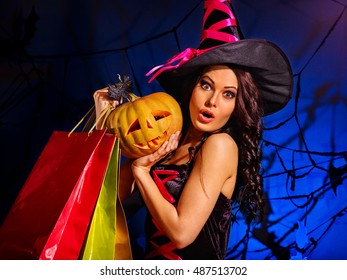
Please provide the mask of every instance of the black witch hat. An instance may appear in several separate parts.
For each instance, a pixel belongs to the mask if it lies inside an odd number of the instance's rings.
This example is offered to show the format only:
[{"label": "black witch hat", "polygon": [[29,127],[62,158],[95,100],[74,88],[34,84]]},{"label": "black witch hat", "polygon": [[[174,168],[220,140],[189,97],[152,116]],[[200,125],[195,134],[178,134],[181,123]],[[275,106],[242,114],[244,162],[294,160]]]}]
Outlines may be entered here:
[{"label": "black witch hat", "polygon": [[155,67],[146,75],[154,74],[150,81],[156,78],[165,91],[176,97],[182,96],[183,88],[185,79],[194,77],[198,72],[201,67],[214,65],[225,64],[250,72],[259,88],[263,99],[265,116],[271,114],[281,109],[287,104],[291,97],[293,84],[293,76],[290,64],[286,56],[280,48],[273,43],[262,39],[246,39],[240,38],[237,22],[231,7],[230,0],[204,0],[204,7],[203,30],[200,45],[197,49],[189,48],[169,59],[166,64]]}]

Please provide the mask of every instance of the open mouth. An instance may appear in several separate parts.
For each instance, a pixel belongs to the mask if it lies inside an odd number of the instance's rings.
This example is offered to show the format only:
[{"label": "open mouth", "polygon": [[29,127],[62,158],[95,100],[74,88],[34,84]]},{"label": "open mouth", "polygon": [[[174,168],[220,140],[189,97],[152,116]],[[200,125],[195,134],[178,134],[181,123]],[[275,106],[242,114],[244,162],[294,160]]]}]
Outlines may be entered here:
[{"label": "open mouth", "polygon": [[199,112],[206,118],[213,118],[215,117],[212,111],[206,110],[204,109]]},{"label": "open mouth", "polygon": [[213,117],[212,114],[211,114],[207,112],[202,112],[202,115],[206,118],[212,118]]},{"label": "open mouth", "polygon": [[215,116],[214,116],[213,112],[212,112],[208,110],[201,110],[200,113],[200,120],[203,122],[209,122],[213,120]]}]

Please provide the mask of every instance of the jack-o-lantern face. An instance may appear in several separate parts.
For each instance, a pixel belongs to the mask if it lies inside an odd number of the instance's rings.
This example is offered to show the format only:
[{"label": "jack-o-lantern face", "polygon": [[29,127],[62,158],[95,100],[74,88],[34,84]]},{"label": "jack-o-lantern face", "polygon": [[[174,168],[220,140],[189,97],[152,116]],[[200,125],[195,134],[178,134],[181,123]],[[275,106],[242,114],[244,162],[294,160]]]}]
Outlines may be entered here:
[{"label": "jack-o-lantern face", "polygon": [[182,129],[182,113],[179,105],[173,97],[163,92],[157,92],[123,104],[112,112],[107,119],[106,124],[108,131],[116,134],[120,141],[120,146],[122,154],[129,158],[135,158],[150,154],[157,150],[165,141],[169,139],[170,135]]}]

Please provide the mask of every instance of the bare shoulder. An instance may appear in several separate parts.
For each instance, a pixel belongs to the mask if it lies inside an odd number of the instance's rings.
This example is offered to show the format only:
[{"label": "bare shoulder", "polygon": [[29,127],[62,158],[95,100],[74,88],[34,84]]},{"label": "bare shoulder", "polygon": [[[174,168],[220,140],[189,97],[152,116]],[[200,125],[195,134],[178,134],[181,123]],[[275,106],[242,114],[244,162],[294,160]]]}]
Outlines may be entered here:
[{"label": "bare shoulder", "polygon": [[238,154],[238,147],[235,141],[229,134],[225,133],[218,133],[210,136],[208,138],[204,144],[204,150],[213,152],[216,154],[223,154],[227,156]]},{"label": "bare shoulder", "polygon": [[209,174],[208,178],[212,181],[211,186],[215,186],[214,187],[220,183],[220,188],[216,188],[226,196],[230,198],[234,189],[237,171],[238,163],[238,147],[234,139],[229,135],[225,133],[218,133],[210,136],[206,140],[201,149],[201,151],[199,151],[200,155],[197,160],[197,167],[205,170]]},{"label": "bare shoulder", "polygon": [[202,147],[202,151],[201,156],[206,165],[210,168],[218,166],[221,169],[225,169],[230,171],[235,172],[238,164],[238,147],[234,139],[229,135],[225,133],[217,133],[219,134],[214,134],[208,137],[208,138]]}]

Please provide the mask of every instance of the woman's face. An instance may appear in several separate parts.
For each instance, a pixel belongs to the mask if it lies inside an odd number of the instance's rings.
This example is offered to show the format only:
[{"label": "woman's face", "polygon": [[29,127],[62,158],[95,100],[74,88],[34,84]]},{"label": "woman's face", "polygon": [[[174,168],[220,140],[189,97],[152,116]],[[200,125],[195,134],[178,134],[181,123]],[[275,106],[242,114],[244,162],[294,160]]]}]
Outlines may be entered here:
[{"label": "woman's face", "polygon": [[238,83],[237,78],[233,70],[226,66],[219,65],[215,66],[207,67],[202,74],[193,90],[189,106],[191,120],[193,125],[197,130],[205,132],[213,132],[221,128],[226,124],[234,110],[235,106]]}]

